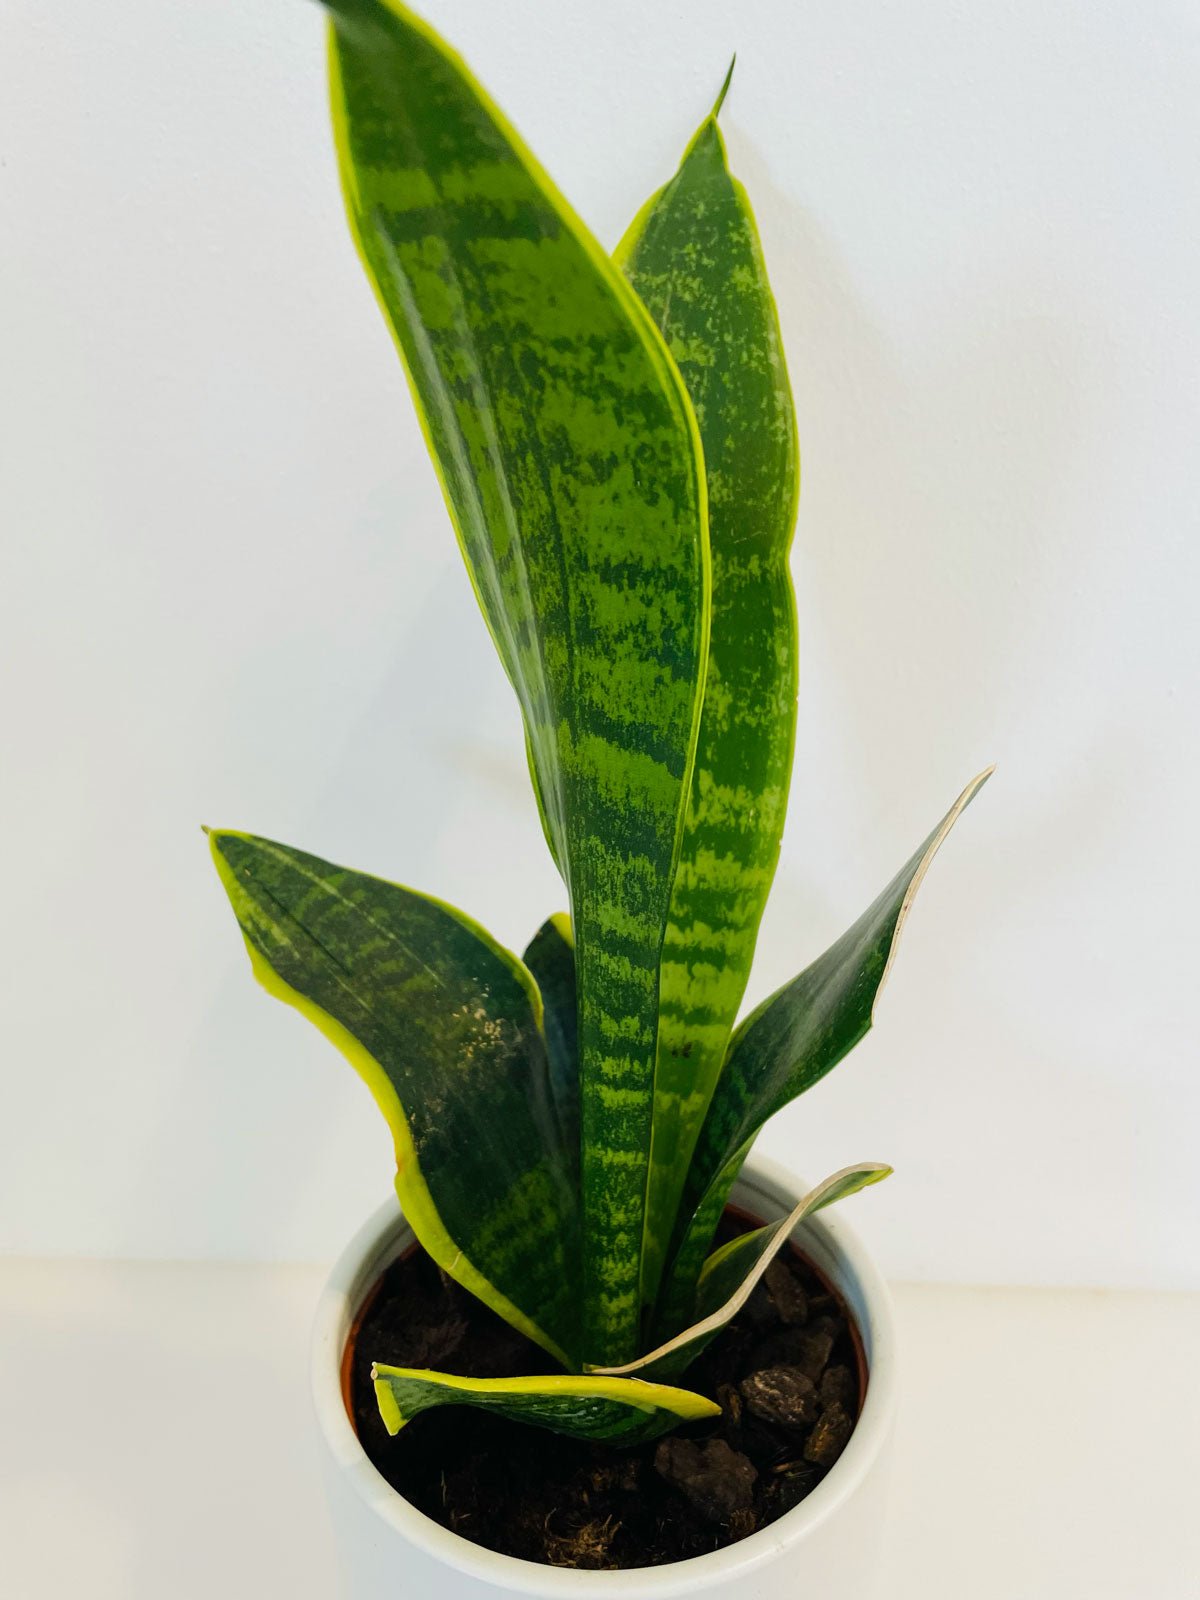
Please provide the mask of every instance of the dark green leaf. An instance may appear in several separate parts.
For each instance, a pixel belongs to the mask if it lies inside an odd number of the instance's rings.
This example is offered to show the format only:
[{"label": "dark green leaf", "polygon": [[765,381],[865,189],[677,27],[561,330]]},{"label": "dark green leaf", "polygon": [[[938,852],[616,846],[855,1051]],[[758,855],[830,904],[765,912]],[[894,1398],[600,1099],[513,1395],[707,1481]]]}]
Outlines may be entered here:
[{"label": "dark green leaf", "polygon": [[813,964],[756,1009],[737,1029],[696,1149],[686,1189],[679,1243],[663,1308],[659,1331],[669,1334],[688,1320],[697,1278],[732,1185],[758,1131],[776,1111],[815,1084],[851,1051],[869,1030],[910,905],[933,858],[954,823],[990,774],[990,768],[970,783],[948,813],[863,916]]},{"label": "dark green leaf", "polygon": [[339,1047],[363,1077],[390,1125],[397,1155],[396,1187],[407,1217],[428,1253],[453,1277],[568,1366],[578,1348],[578,1235],[572,1152],[565,1149],[548,1088],[548,1072],[536,985],[522,964],[461,913],[422,895],[255,836],[222,831],[209,834],[214,860],[243,932],[256,976],[270,992],[300,1010]]},{"label": "dark green leaf", "polygon": [[708,556],[700,445],[690,404],[667,350],[637,298],[453,51],[396,0],[333,0],[332,108],[349,217],[369,276],[398,343],[478,598],[522,709],[544,824],[569,891],[579,973],[585,1341],[588,1352],[619,1360],[635,1353],[640,1320],[639,1276],[658,1025],[658,966],[693,759],[707,646]]},{"label": "dark green leaf", "polygon": [[557,1109],[564,1147],[578,1155],[579,1144],[579,1061],[574,946],[569,919],[563,914],[555,914],[544,923],[526,949],[523,959],[536,981],[542,999],[552,1098]]}]

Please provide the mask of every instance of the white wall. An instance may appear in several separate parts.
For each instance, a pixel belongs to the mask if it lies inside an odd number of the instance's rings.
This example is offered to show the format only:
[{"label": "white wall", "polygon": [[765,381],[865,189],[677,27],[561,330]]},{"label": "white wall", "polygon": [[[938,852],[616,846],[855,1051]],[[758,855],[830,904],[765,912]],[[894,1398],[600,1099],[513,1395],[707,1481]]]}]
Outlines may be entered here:
[{"label": "white wall", "polygon": [[[916,3],[726,0],[426,0],[606,242],[670,170],[738,48],[737,77],[723,117],[734,162],[755,197],[780,301],[801,419],[806,476],[795,560],[803,634],[802,707],[793,809],[752,993],[782,982],[860,911],[975,770],[994,758],[1000,770],[928,879],[875,1033],[855,1059],[771,1127],[763,1144],[813,1175],[858,1157],[891,1159],[898,1178],[852,1204],[893,1274],[980,1280],[1200,1286],[1199,1083],[1195,1050],[1198,521],[1200,29],[1182,3]],[[316,1034],[253,987],[198,824],[246,826],[440,893],[516,944],[562,898],[538,834],[512,701],[475,610],[393,354],[345,234],[327,135],[318,12],[283,0],[241,4],[8,0],[0,34],[0,275],[4,885],[0,1094],[0,1248],[29,1251],[318,1258],[330,1254],[390,1182],[389,1139],[359,1083]]]}]

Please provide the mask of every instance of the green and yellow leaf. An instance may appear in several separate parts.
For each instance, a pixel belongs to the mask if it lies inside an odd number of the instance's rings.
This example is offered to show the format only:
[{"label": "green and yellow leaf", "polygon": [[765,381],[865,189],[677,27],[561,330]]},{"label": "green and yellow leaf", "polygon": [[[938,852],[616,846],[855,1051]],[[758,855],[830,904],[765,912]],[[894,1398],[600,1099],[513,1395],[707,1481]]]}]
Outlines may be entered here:
[{"label": "green and yellow leaf", "polygon": [[565,1145],[551,1094],[538,990],[525,966],[462,913],[426,896],[249,834],[211,831],[212,855],[244,936],[255,975],[268,991],[310,1018],[361,1074],[389,1124],[395,1144],[397,1193],[420,1243],[447,1273],[567,1366],[578,1352],[578,1225],[574,1151]]},{"label": "green and yellow leaf", "polygon": [[618,250],[617,259],[667,341],[697,413],[706,464],[713,584],[710,653],[697,755],[663,956],[651,1164],[643,1270],[643,1296],[653,1302],[691,1157],[745,989],[761,918],[777,862],[791,773],[797,688],[796,619],[788,561],[799,488],[797,433],[778,320],[751,206],[742,185],[730,174],[717,116],[729,81],[689,146],[676,175],[642,208]]},{"label": "green and yellow leaf", "polygon": [[640,1318],[639,1279],[658,1024],[658,968],[693,761],[707,649],[709,571],[702,453],[692,408],[664,342],[636,296],[458,57],[398,0],[330,0],[333,122],[348,213],[364,264],[398,345],[477,596],[521,706],[543,822],[569,893],[578,973],[585,1347],[605,1359],[626,1359],[636,1351]]},{"label": "green and yellow leaf", "polygon": [[812,965],[759,1006],[737,1029],[695,1151],[685,1193],[679,1238],[659,1320],[659,1330],[670,1335],[689,1319],[699,1274],[733,1183],[760,1128],[776,1111],[814,1085],[855,1047],[871,1028],[882,989],[895,958],[898,941],[918,887],[950,829],[990,775],[990,768],[970,783],[941,822],[858,921]]},{"label": "green and yellow leaf", "polygon": [[389,1434],[394,1435],[416,1415],[436,1406],[465,1405],[486,1409],[507,1418],[578,1438],[622,1445],[642,1443],[687,1422],[717,1415],[721,1407],[704,1397],[684,1390],[634,1379],[557,1375],[518,1378],[480,1379],[376,1364],[371,1370],[380,1414]]},{"label": "green and yellow leaf", "polygon": [[884,1164],[868,1163],[841,1169],[812,1190],[783,1218],[732,1239],[711,1254],[704,1263],[696,1289],[692,1324],[635,1362],[604,1371],[613,1375],[640,1375],[658,1380],[680,1375],[741,1310],[772,1261],[802,1222],[818,1211],[888,1177],[894,1169]]}]

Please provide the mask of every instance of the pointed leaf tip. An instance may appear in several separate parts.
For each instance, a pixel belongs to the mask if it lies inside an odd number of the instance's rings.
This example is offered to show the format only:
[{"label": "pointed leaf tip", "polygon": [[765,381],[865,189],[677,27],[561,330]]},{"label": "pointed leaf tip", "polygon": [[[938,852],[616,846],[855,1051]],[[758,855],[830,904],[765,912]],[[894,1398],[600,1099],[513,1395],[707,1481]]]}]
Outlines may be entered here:
[{"label": "pointed leaf tip", "polygon": [[[642,1234],[659,1011],[657,984],[633,992],[614,975],[624,963],[655,972],[665,940],[707,660],[711,584],[702,453],[694,411],[666,341],[633,290],[454,52],[400,0],[330,0],[339,16],[329,65],[335,141],[352,234],[408,369],[420,421],[438,469],[474,589],[522,709],[541,815],[574,904],[580,989],[592,998],[580,1017],[578,1095],[590,1137],[581,1145],[582,1256],[582,1291],[564,1288],[558,1301],[587,1330],[586,1347],[622,1360],[637,1349],[640,1327],[638,1252],[611,1247],[619,1232]],[[526,648],[559,614],[590,619],[565,651]],[[491,1231],[493,1253],[517,1261],[503,1232]],[[633,613],[665,620],[662,627],[629,629]],[[593,429],[574,425],[586,412],[606,433],[600,450]],[[504,1142],[493,1126],[481,1130],[485,1149]],[[622,1090],[610,1092],[609,1072],[620,1073]]]},{"label": "pointed leaf tip", "polygon": [[[776,311],[749,201],[733,174],[718,117],[730,88],[735,56],[714,103],[691,138],[674,176],[639,210],[618,248],[618,261],[672,347],[698,418],[710,492],[709,533],[714,574],[710,626],[709,682],[721,684],[703,708],[674,889],[659,990],[660,1008],[640,1289],[643,1302],[653,1303],[672,1244],[687,1170],[746,987],[758,930],[776,864],[793,759],[797,672],[796,625],[788,559],[800,483],[795,418]],[[701,949],[720,948],[720,961],[699,966],[674,957]],[[729,716],[730,706],[756,706],[762,714]]]},{"label": "pointed leaf tip", "polygon": [[731,60],[723,83],[710,114],[710,119],[715,121],[719,115],[730,87],[736,61],[736,51]]},{"label": "pointed leaf tip", "polygon": [[856,923],[820,957],[749,1016],[734,1035],[701,1131],[685,1191],[686,1234],[676,1248],[669,1283],[660,1303],[659,1326],[679,1325],[689,1313],[689,1303],[730,1187],[758,1131],[770,1116],[818,1082],[853,1050],[871,1028],[916,891],[946,835],[991,773],[988,768],[968,784],[947,814]]}]

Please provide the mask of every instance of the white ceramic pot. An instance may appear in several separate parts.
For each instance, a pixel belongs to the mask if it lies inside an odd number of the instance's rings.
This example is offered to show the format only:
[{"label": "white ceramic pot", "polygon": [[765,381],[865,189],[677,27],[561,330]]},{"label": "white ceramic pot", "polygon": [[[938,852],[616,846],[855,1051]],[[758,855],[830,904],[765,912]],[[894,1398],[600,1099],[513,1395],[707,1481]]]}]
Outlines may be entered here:
[{"label": "white ceramic pot", "polygon": [[[845,1297],[861,1332],[869,1373],[865,1404],[850,1441],[835,1466],[808,1497],[774,1523],[726,1549],[670,1565],[617,1572],[574,1571],[527,1562],[482,1548],[428,1519],[392,1489],[367,1459],[346,1413],[340,1386],[341,1357],[357,1310],[384,1268],[406,1248],[413,1237],[394,1199],[378,1210],[349,1244],[330,1275],[317,1309],[312,1347],[312,1385],[331,1511],[347,1600],[494,1600],[515,1594],[553,1600],[669,1600],[694,1594],[712,1600],[791,1600],[808,1594],[858,1600],[871,1593],[896,1397],[894,1333],[890,1300],[883,1280],[855,1236],[835,1211],[824,1211],[797,1228],[795,1240]],[[766,1220],[786,1214],[806,1190],[783,1169],[763,1160],[749,1163],[732,1197],[736,1204]]]}]

